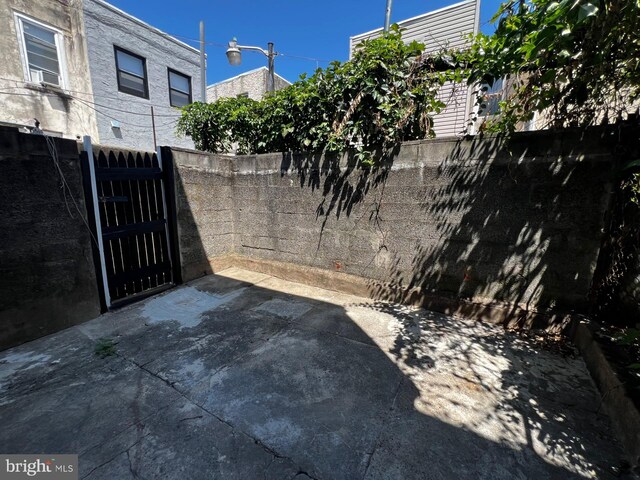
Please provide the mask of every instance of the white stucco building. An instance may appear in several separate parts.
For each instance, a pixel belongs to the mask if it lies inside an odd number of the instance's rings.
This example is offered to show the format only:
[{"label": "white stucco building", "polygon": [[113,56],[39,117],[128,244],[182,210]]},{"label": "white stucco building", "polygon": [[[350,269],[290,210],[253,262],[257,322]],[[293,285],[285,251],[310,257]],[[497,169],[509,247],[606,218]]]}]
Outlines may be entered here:
[{"label": "white stucco building", "polygon": [[49,135],[77,138],[83,135],[97,136],[97,129],[95,113],[91,106],[74,98],[92,101],[91,84],[88,73],[88,64],[82,14],[82,0],[71,0],[64,2],[21,0],[0,0],[0,82],[0,124],[32,130],[39,121],[39,128]]},{"label": "white stucco building", "polygon": [[0,31],[7,32],[0,37],[0,124],[32,129],[38,120],[40,129],[47,134],[77,139],[89,134],[95,143],[148,151],[154,150],[155,146],[166,145],[193,148],[192,140],[175,136],[175,127],[180,114],[178,107],[200,100],[200,63],[198,50],[151,26],[102,0],[35,1],[27,0],[0,0]]}]

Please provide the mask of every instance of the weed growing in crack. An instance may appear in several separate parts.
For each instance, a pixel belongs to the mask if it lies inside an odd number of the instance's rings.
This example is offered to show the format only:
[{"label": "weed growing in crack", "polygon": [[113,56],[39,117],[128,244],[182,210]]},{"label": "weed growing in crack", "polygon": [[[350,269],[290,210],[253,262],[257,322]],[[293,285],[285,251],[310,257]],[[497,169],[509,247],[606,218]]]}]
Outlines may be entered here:
[{"label": "weed growing in crack", "polygon": [[100,338],[96,344],[95,349],[95,353],[98,357],[103,358],[110,356],[116,355],[116,346],[112,339],[106,338]]}]

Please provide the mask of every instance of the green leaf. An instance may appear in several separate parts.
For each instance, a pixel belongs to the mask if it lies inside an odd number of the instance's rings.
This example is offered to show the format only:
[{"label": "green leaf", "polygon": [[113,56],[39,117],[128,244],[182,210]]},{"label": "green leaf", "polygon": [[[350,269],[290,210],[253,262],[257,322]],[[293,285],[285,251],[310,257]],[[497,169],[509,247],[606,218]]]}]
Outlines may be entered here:
[{"label": "green leaf", "polygon": [[637,167],[640,167],[640,159],[638,159],[626,163],[622,168],[623,171],[626,170]]},{"label": "green leaf", "polygon": [[635,329],[633,328],[629,328],[623,333],[617,336],[616,335],[616,340],[620,343],[626,345],[630,345],[637,341],[640,337],[640,330]]},{"label": "green leaf", "polygon": [[596,15],[599,9],[597,6],[592,3],[588,3],[580,6],[578,13],[578,22],[582,21],[592,16]]},{"label": "green leaf", "polygon": [[294,131],[294,127],[292,126],[286,126],[282,128],[282,133],[281,131],[282,137],[286,137],[286,136]]},{"label": "green leaf", "polygon": [[547,70],[541,77],[541,82],[545,83],[549,83],[555,79],[557,74],[555,70]]}]

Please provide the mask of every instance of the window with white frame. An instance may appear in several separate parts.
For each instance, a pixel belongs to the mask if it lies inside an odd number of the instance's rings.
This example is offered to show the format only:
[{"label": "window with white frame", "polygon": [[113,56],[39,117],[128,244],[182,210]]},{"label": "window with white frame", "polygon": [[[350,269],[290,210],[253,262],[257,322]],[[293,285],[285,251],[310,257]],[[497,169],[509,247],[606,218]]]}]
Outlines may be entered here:
[{"label": "window with white frame", "polygon": [[60,31],[35,20],[16,14],[16,21],[25,72],[25,79],[30,82],[50,84],[65,88],[65,81],[63,43],[63,36]]}]

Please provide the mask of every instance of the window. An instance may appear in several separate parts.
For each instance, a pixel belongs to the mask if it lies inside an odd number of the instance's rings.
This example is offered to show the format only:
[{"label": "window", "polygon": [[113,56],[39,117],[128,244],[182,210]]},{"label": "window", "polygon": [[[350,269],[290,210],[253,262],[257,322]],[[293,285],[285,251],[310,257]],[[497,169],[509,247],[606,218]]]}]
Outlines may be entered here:
[{"label": "window", "polygon": [[238,93],[237,98],[249,98],[249,93],[247,92],[243,92],[239,94]]},{"label": "window", "polygon": [[171,69],[168,69],[169,94],[170,98],[170,105],[176,107],[182,107],[192,103],[191,78]]},{"label": "window", "polygon": [[30,82],[51,84],[64,88],[65,82],[63,37],[61,32],[35,20],[16,14],[17,31],[20,38],[21,50],[25,72],[25,79]]},{"label": "window", "polygon": [[149,98],[148,91],[148,85],[146,67],[146,62],[145,58],[123,49],[119,47],[114,46],[117,76],[118,86],[119,91],[144,98]]},{"label": "window", "polygon": [[481,86],[482,98],[478,114],[481,116],[489,116],[498,115],[500,112],[500,107],[499,102],[503,100],[504,92],[503,79],[496,79],[492,85],[484,84]]}]

